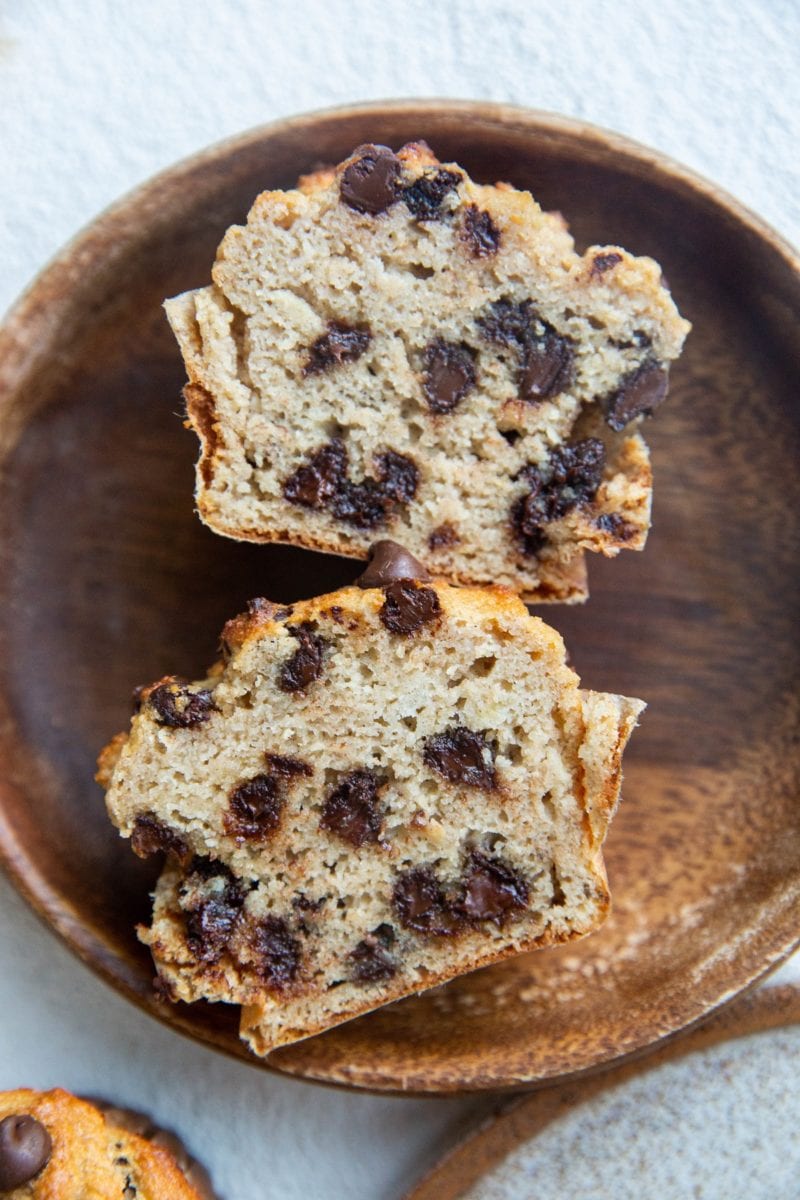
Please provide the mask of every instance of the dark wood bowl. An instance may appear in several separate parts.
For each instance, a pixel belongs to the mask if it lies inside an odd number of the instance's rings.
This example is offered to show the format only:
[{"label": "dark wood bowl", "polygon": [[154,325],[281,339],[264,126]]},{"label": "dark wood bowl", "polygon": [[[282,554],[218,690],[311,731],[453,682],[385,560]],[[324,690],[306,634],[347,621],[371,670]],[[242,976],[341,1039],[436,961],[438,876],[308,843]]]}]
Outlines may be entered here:
[{"label": "dark wood bowl", "polygon": [[673,376],[672,397],[648,426],[656,479],[653,535],[645,552],[591,563],[592,596],[586,607],[543,612],[563,633],[586,685],[645,697],[650,706],[627,754],[624,801],[612,829],[606,856],[616,908],[604,930],[584,942],[511,960],[274,1054],[265,1065],[297,1076],[383,1091],[439,1092],[528,1086],[635,1054],[696,1021],[776,965],[800,939],[800,809],[797,786],[799,434],[800,276],[797,259],[777,235],[728,197],[676,165],[618,137],[561,118],[491,104],[406,102],[357,107],[287,120],[225,143],[163,174],[102,216],[49,266],[10,315],[0,336],[0,849],[10,876],[36,909],[103,978],[172,1027],[255,1063],[236,1038],[237,1011],[223,1006],[164,1006],[152,995],[150,957],[135,939],[134,923],[147,917],[153,870],[137,861],[109,824],[93,773],[97,749],[128,721],[131,688],[169,671],[195,676],[214,658],[220,625],[254,594],[287,602],[352,580],[357,564],[287,548],[238,545],[208,533],[192,511],[194,437],[180,425],[182,362],[161,310],[162,298],[206,281],[218,240],[263,188],[286,186],[317,163],[338,160],[360,142],[428,139],[442,159],[458,159],[480,180],[507,179],[568,215],[579,244],[615,241],[658,258],[694,330]]}]

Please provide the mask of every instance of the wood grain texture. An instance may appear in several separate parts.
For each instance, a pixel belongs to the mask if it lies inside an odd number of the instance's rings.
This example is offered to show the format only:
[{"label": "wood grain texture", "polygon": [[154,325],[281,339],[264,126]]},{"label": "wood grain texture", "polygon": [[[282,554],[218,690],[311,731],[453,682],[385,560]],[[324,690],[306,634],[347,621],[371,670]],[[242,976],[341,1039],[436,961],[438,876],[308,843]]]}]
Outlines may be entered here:
[{"label": "wood grain texture", "polygon": [[240,1056],[235,1013],[220,1006],[162,1006],[151,992],[152,965],[132,929],[147,913],[155,869],[138,862],[108,823],[92,774],[96,751],[128,721],[130,689],[170,671],[195,676],[214,658],[221,624],[255,594],[285,602],[347,583],[359,564],[287,548],[238,545],[210,534],[192,512],[194,438],[180,424],[183,365],[160,308],[162,298],[205,282],[222,231],[244,217],[254,196],[370,140],[393,144],[425,137],[443,160],[458,159],[479,180],[507,179],[568,215],[579,245],[605,240],[658,258],[694,331],[674,372],[671,398],[645,429],[655,469],[654,531],[644,553],[590,564],[591,600],[579,610],[548,608],[543,615],[563,632],[585,686],[646,697],[650,706],[628,752],[623,801],[606,849],[615,910],[604,930],[581,944],[518,958],[273,1054],[266,1065],[302,1077],[374,1090],[432,1092],[529,1086],[635,1054],[698,1020],[785,957],[800,937],[800,808],[798,798],[798,591],[800,276],[797,259],[775,234],[713,187],[630,142],[559,118],[488,104],[420,102],[356,107],[282,122],[222,145],[161,176],[105,214],[51,265],[10,315],[0,339],[0,851],[12,878],[44,918],[105,978],[172,1027]]},{"label": "wood grain texture", "polygon": [[613,1088],[619,1088],[635,1077],[655,1070],[664,1064],[737,1038],[800,1023],[800,988],[791,985],[765,987],[738,999],[683,1037],[669,1042],[644,1059],[613,1068],[590,1077],[541,1089],[529,1096],[502,1102],[495,1113],[464,1131],[463,1139],[406,1194],[403,1200],[461,1200],[487,1175],[498,1168],[509,1155],[580,1105]]}]

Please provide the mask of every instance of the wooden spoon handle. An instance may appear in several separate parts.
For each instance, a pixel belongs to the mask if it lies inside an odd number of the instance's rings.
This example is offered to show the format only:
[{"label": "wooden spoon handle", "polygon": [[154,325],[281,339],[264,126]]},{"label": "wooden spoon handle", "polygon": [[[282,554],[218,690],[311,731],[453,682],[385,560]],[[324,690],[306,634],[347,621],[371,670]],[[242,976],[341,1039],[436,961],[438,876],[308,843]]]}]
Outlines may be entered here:
[{"label": "wooden spoon handle", "polygon": [[554,1085],[500,1104],[488,1117],[483,1116],[477,1126],[472,1122],[460,1140],[418,1184],[404,1196],[404,1200],[457,1200],[518,1146],[528,1141],[571,1108],[592,1098],[610,1086],[617,1086],[638,1075],[662,1064],[735,1038],[800,1022],[800,988],[799,984],[767,985],[738,998],[703,1023],[675,1037],[656,1051],[591,1075]]}]

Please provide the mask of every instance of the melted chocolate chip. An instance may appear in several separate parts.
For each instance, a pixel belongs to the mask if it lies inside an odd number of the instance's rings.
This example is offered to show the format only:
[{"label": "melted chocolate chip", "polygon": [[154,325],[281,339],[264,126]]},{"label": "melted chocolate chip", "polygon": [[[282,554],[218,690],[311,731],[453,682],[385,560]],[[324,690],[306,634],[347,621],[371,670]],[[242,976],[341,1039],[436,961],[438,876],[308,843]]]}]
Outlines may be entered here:
[{"label": "melted chocolate chip", "polygon": [[397,543],[388,539],[383,539],[370,546],[368,567],[355,581],[356,585],[364,589],[384,586],[397,580],[412,579],[427,581],[431,578],[425,567],[403,547]]},{"label": "melted chocolate chip", "polygon": [[174,830],[170,828],[152,814],[141,814],[136,817],[131,835],[131,846],[135,854],[142,859],[163,851],[172,854],[182,863],[186,863],[192,855],[185,840]]},{"label": "melted chocolate chip", "polygon": [[232,789],[229,801],[229,810],[224,817],[225,832],[239,840],[264,839],[276,830],[279,824],[283,803],[276,780],[269,775],[259,774]]},{"label": "melted chocolate chip", "polygon": [[605,273],[622,261],[622,257],[619,253],[613,252],[596,255],[593,260],[590,272],[590,277],[597,277]]},{"label": "melted chocolate chip", "polygon": [[259,921],[254,928],[252,934],[252,943],[254,951],[260,960],[260,973],[267,983],[277,989],[285,988],[295,980],[299,970],[301,961],[301,949],[299,940],[291,933],[288,923],[282,918],[271,915]]},{"label": "melted chocolate chip", "polygon": [[468,920],[480,921],[489,920],[501,924],[514,911],[526,907],[528,900],[528,887],[521,875],[500,858],[490,857],[476,851],[470,855],[463,880],[463,891],[458,903],[459,909]]},{"label": "melted chocolate chip", "polygon": [[401,503],[407,503],[414,498],[419,484],[419,472],[413,460],[408,456],[390,450],[376,456],[376,461],[382,493],[387,499]]},{"label": "melted chocolate chip", "polygon": [[52,1141],[48,1130],[35,1118],[28,1114],[13,1114],[0,1121],[0,1191],[9,1192],[30,1182],[47,1164],[52,1152]]},{"label": "melted chocolate chip", "polygon": [[541,338],[531,339],[525,346],[518,382],[520,398],[527,402],[538,402],[560,394],[568,387],[572,377],[573,351],[570,341],[548,327]]},{"label": "melted chocolate chip", "polygon": [[475,731],[459,725],[454,725],[426,740],[423,757],[426,764],[450,781],[489,791],[497,788],[497,778],[494,763],[494,750],[483,732]]},{"label": "melted chocolate chip", "polygon": [[432,588],[419,587],[414,581],[398,580],[385,587],[385,600],[379,612],[381,623],[392,633],[404,636],[412,635],[425,626],[440,619],[442,611],[437,594]]},{"label": "melted chocolate chip", "polygon": [[371,340],[371,333],[369,329],[352,327],[342,322],[328,321],[327,332],[318,338],[310,348],[308,358],[303,370],[304,376],[321,372],[329,368],[357,360],[366,350]]},{"label": "melted chocolate chip", "polygon": [[372,771],[365,769],[350,772],[325,800],[319,827],[335,834],[357,848],[368,842],[373,843],[378,841],[383,818],[383,814],[378,801],[378,779]]},{"label": "melted chocolate chip", "polygon": [[639,416],[649,414],[665,400],[668,390],[668,370],[654,360],[649,360],[623,378],[617,390],[603,401],[608,425],[616,432],[621,432],[630,421]]},{"label": "melted chocolate chip", "polygon": [[474,205],[468,205],[465,211],[463,221],[462,232],[464,239],[468,245],[473,256],[481,258],[490,256],[496,253],[499,247],[501,239],[501,233],[488,212],[480,209]]},{"label": "melted chocolate chip", "polygon": [[400,161],[387,146],[369,144],[360,147],[354,153],[360,156],[343,171],[340,184],[340,197],[343,203],[359,212],[376,215],[388,209],[399,197]]},{"label": "melted chocolate chip", "polygon": [[483,337],[490,342],[511,347],[523,348],[530,336],[533,323],[536,319],[531,300],[517,302],[504,298],[490,304],[476,321]]},{"label": "melted chocolate chip", "polygon": [[199,855],[192,858],[191,867],[186,877],[186,882],[193,886],[199,882],[222,878],[231,883],[237,883],[236,879],[229,868],[222,861]]},{"label": "melted chocolate chip", "polygon": [[[361,940],[348,956],[351,967],[351,976],[356,982],[370,983],[388,979],[394,976],[397,970],[397,963],[387,951],[386,945],[377,930]],[[378,930],[392,930],[390,925],[381,925]]]},{"label": "melted chocolate chip", "polygon": [[441,205],[445,197],[457,188],[462,181],[462,175],[440,168],[432,174],[423,175],[414,182],[403,189],[401,197],[413,215],[421,221],[442,219]]},{"label": "melted chocolate chip", "polygon": [[220,894],[211,896],[187,913],[185,919],[187,944],[191,952],[200,960],[207,963],[217,962],[225,951],[235,928],[243,903],[243,898],[240,888],[231,881]]},{"label": "melted chocolate chip", "polygon": [[429,407],[434,413],[450,413],[475,385],[476,375],[472,351],[466,345],[448,342],[438,337],[426,347],[423,357],[424,370],[423,387]]},{"label": "melted chocolate chip", "polygon": [[371,529],[382,523],[386,517],[389,504],[381,486],[377,481],[367,479],[357,483],[344,480],[339,491],[333,498],[330,506],[333,515],[343,522],[360,528]]},{"label": "melted chocolate chip", "polygon": [[431,866],[418,866],[399,874],[393,889],[393,905],[402,926],[419,932],[446,936],[458,933],[462,926],[461,916],[452,910],[446,895]]},{"label": "melted chocolate chip", "polygon": [[291,502],[315,509],[324,508],[339,489],[346,476],[348,460],[346,449],[341,439],[335,438],[312,454],[307,464],[300,467],[284,482],[283,491],[285,498]]},{"label": "melted chocolate chip", "polygon": [[290,781],[299,777],[311,777],[314,772],[313,766],[303,760],[293,757],[266,753],[265,758],[271,774],[281,780]]},{"label": "melted chocolate chip", "polygon": [[159,685],[150,692],[149,704],[156,711],[158,723],[173,728],[194,728],[208,720],[212,713],[217,711],[211,693],[205,689],[194,693],[184,684],[176,679]]},{"label": "melted chocolate chip", "polygon": [[457,544],[460,540],[459,535],[454,525],[449,522],[445,522],[432,530],[427,539],[428,545],[431,550],[435,550]]},{"label": "melted chocolate chip", "polygon": [[519,475],[529,484],[529,493],[517,499],[512,508],[512,523],[526,554],[536,554],[546,540],[544,528],[549,522],[562,517],[578,504],[591,500],[596,493],[602,479],[605,456],[604,444],[598,439],[587,439],[575,444],[558,448],[544,466],[526,466]]},{"label": "melted chocolate chip", "polygon": [[308,463],[297,469],[284,483],[283,492],[288,501],[316,509],[328,508],[338,519],[361,528],[372,528],[384,521],[396,504],[406,503],[414,497],[418,486],[419,471],[411,458],[390,450],[376,456],[377,478],[354,482],[348,479],[348,453],[341,439],[335,438],[312,455]]},{"label": "melted chocolate chip", "polygon": [[322,638],[313,631],[309,622],[298,626],[286,627],[289,632],[299,643],[295,653],[281,665],[278,677],[278,684],[282,691],[293,693],[306,690],[322,673],[324,643]]},{"label": "melted chocolate chip", "polygon": [[573,373],[574,352],[571,341],[536,313],[530,300],[518,302],[502,299],[487,307],[477,321],[482,336],[488,341],[515,349],[519,358],[518,386],[520,398],[527,402],[538,402],[561,393],[569,386]]},{"label": "melted chocolate chip", "polygon": [[[182,897],[196,889],[204,889],[208,894],[199,898],[191,897],[190,906],[185,908],[186,939],[190,950],[201,961],[211,963],[218,961],[225,950],[236,925],[244,901],[245,889],[224,863],[198,856],[192,863],[191,870],[187,873],[182,889]],[[213,891],[208,889],[209,881],[218,881]]]}]

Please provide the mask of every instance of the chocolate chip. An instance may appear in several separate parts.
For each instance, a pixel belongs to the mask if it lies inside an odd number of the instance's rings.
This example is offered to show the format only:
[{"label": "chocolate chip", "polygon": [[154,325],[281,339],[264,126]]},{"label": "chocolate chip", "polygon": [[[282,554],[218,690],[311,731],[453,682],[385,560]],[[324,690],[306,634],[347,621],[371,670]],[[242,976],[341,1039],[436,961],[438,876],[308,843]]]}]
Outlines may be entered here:
[{"label": "chocolate chip", "polygon": [[511,429],[505,430],[498,430],[502,438],[512,447],[515,445],[522,435],[522,434],[519,430]]},{"label": "chocolate chip", "polygon": [[426,347],[423,357],[424,372],[423,387],[430,410],[436,413],[450,413],[475,385],[476,375],[472,351],[466,345],[449,342],[438,337]]},{"label": "chocolate chip", "polygon": [[427,539],[429,548],[435,550],[457,544],[460,540],[459,535],[454,525],[449,522],[445,522],[432,530]]},{"label": "chocolate chip", "polygon": [[369,529],[374,528],[385,520],[389,506],[381,485],[376,481],[367,479],[357,483],[347,481],[343,482],[339,491],[332,499],[330,507],[333,515],[342,521],[360,528]]},{"label": "chocolate chip", "polygon": [[491,920],[501,925],[509,914],[526,906],[528,901],[528,887],[521,875],[500,858],[490,857],[476,851],[470,855],[463,881],[463,890],[457,906],[467,919],[478,921]]},{"label": "chocolate chip", "polygon": [[387,499],[400,503],[407,503],[414,498],[419,484],[419,472],[413,460],[408,456],[390,450],[376,456],[376,461],[382,493]]},{"label": "chocolate chip", "polygon": [[359,483],[344,481],[331,503],[333,514],[342,520],[362,528],[372,528],[383,522],[396,504],[409,502],[416,493],[419,480],[419,471],[411,458],[394,451],[387,451],[376,456],[375,462],[378,475],[378,480],[366,479]]},{"label": "chocolate chip", "polygon": [[31,1181],[49,1161],[52,1151],[52,1141],[49,1132],[36,1118],[27,1114],[13,1114],[0,1121],[0,1191],[9,1192]]},{"label": "chocolate chip", "polygon": [[[348,956],[351,967],[351,975],[355,981],[364,983],[381,981],[393,977],[397,971],[397,962],[388,952],[379,934],[376,930],[360,941]],[[378,930],[391,930],[391,925],[378,926]]]},{"label": "chocolate chip", "polygon": [[141,814],[136,817],[131,835],[131,846],[135,854],[142,859],[157,853],[164,852],[172,854],[183,864],[189,861],[191,852],[185,840],[174,830],[169,827],[152,814]]},{"label": "chocolate chip", "polygon": [[538,402],[560,394],[568,387],[572,377],[573,351],[570,341],[557,333],[549,327],[541,338],[529,340],[525,347],[518,382],[520,398],[527,402]]},{"label": "chocolate chip", "polygon": [[311,777],[314,772],[313,766],[303,760],[293,757],[266,753],[265,758],[271,774],[281,780],[290,781],[300,776]]},{"label": "chocolate chip", "polygon": [[174,679],[158,685],[149,693],[149,704],[156,711],[158,723],[173,728],[194,728],[208,720],[212,713],[217,710],[210,692],[206,690],[193,692],[181,681]]},{"label": "chocolate chip", "polygon": [[445,892],[437,879],[433,867],[425,865],[409,869],[398,876],[393,889],[393,905],[402,926],[419,932],[446,936],[458,933],[462,926],[462,918],[451,909]]},{"label": "chocolate chip", "polygon": [[500,245],[501,233],[488,212],[480,209],[474,205],[468,205],[464,213],[462,234],[470,249],[473,256],[479,258],[491,256],[496,253]]},{"label": "chocolate chip", "polygon": [[201,961],[211,963],[218,961],[225,950],[236,925],[245,898],[245,888],[224,863],[199,856],[192,863],[181,888],[181,899],[185,914],[186,938],[190,950]]},{"label": "chocolate chip", "polygon": [[252,932],[251,939],[254,952],[260,960],[259,966],[261,975],[268,984],[278,989],[285,988],[294,981],[299,971],[301,960],[301,948],[299,940],[291,933],[288,923],[282,918],[270,915],[258,921]]},{"label": "chocolate chip", "polygon": [[628,541],[636,535],[637,531],[636,527],[619,513],[603,513],[597,519],[596,524],[598,529],[608,534],[616,540],[622,542]]},{"label": "chocolate chip", "polygon": [[497,778],[494,763],[494,749],[483,732],[474,731],[460,725],[453,725],[442,732],[426,739],[423,755],[426,764],[450,781],[489,791],[497,788]]},{"label": "chocolate chip", "polygon": [[427,625],[440,619],[442,611],[437,594],[432,588],[419,587],[414,581],[398,580],[384,587],[385,599],[379,613],[380,621],[392,633],[404,636],[409,636]]},{"label": "chocolate chip", "polygon": [[580,442],[558,448],[547,463],[539,466],[529,465],[520,472],[520,477],[526,480],[531,490],[512,505],[512,524],[526,554],[536,554],[547,540],[544,528],[548,523],[565,515],[578,504],[592,500],[601,482],[605,459],[604,444],[598,439],[586,439]]},{"label": "chocolate chip", "polygon": [[205,856],[197,855],[192,860],[190,869],[186,876],[186,882],[193,886],[197,886],[201,882],[221,878],[238,886],[238,882],[227,865],[219,860]]},{"label": "chocolate chip", "polygon": [[318,338],[310,348],[308,358],[303,370],[304,376],[321,372],[331,367],[357,360],[366,350],[371,340],[371,332],[366,328],[356,328],[339,321],[328,321],[327,332]]},{"label": "chocolate chip", "polygon": [[487,340],[494,343],[520,349],[525,345],[530,335],[535,316],[532,303],[529,299],[519,302],[504,298],[490,304],[476,320],[482,336]]},{"label": "chocolate chip", "polygon": [[460,174],[440,168],[432,174],[421,175],[414,183],[403,188],[401,198],[415,217],[420,221],[441,219],[441,206],[445,197],[459,186],[463,178]]},{"label": "chocolate chip", "polygon": [[307,464],[300,467],[284,482],[283,491],[285,498],[291,502],[315,509],[324,508],[339,489],[346,476],[348,459],[347,452],[343,442],[338,437],[312,454]]},{"label": "chocolate chip", "polygon": [[590,272],[590,277],[597,277],[603,274],[615,266],[622,261],[622,257],[619,253],[613,252],[596,255],[593,260]]},{"label": "chocolate chip", "polygon": [[379,784],[376,776],[371,770],[363,769],[350,772],[326,799],[320,820],[320,827],[335,834],[357,848],[368,842],[373,843],[378,841],[383,818],[383,814],[378,801]]},{"label": "chocolate chip", "polygon": [[147,685],[138,685],[132,690],[131,701],[132,712],[135,714],[140,711],[144,700],[144,693],[147,689]]},{"label": "chocolate chip", "polygon": [[536,402],[553,397],[567,388],[572,380],[574,353],[572,342],[537,314],[530,299],[518,302],[503,298],[487,307],[477,321],[482,336],[488,341],[515,349],[519,358],[518,386],[520,398],[527,402]]},{"label": "chocolate chip", "polygon": [[293,693],[306,690],[322,673],[324,643],[322,638],[314,632],[310,623],[304,623],[298,626],[286,626],[288,632],[300,643],[294,654],[282,664],[278,677],[278,684],[282,691]]},{"label": "chocolate chip", "polygon": [[276,780],[269,775],[259,774],[235,787],[230,793],[229,810],[224,817],[225,832],[239,840],[264,839],[276,830],[279,824],[283,805]]},{"label": "chocolate chip", "polygon": [[315,509],[329,508],[340,520],[361,528],[371,528],[381,523],[396,504],[408,502],[416,494],[420,473],[411,458],[390,450],[376,456],[377,478],[354,482],[348,479],[348,453],[341,439],[335,438],[314,453],[308,462],[296,470],[283,484],[284,497],[291,502]]},{"label": "chocolate chip", "polygon": [[343,172],[340,184],[340,198],[344,203],[358,212],[376,215],[384,211],[397,201],[399,193],[400,162],[389,147],[368,144],[358,148],[354,153],[359,156]]},{"label": "chocolate chip", "polygon": [[192,954],[202,961],[208,963],[217,962],[227,948],[241,910],[242,902],[241,894],[236,891],[226,889],[221,895],[210,897],[188,912],[185,918],[187,944]]},{"label": "chocolate chip", "polygon": [[649,414],[665,400],[668,390],[668,370],[654,360],[648,360],[623,378],[617,390],[602,401],[605,410],[607,423],[616,432],[621,432],[630,421],[639,416]]},{"label": "chocolate chip", "polygon": [[384,539],[374,543],[370,548],[368,565],[365,570],[355,581],[356,585],[364,589],[383,586],[396,580],[407,579],[429,580],[430,576],[425,567],[403,547],[397,543],[388,539]]}]

